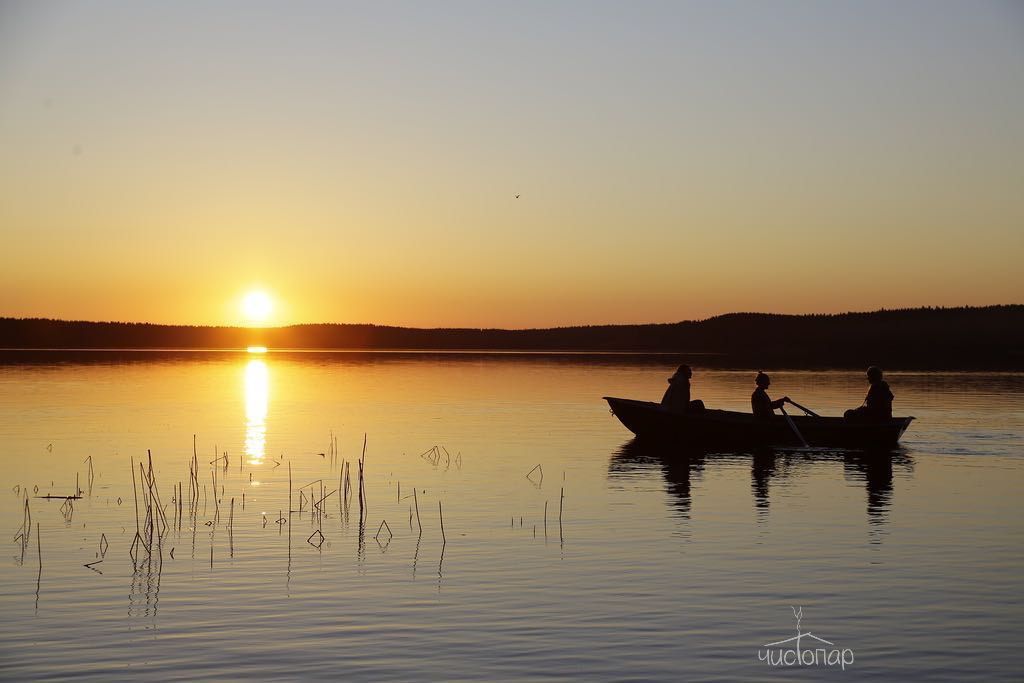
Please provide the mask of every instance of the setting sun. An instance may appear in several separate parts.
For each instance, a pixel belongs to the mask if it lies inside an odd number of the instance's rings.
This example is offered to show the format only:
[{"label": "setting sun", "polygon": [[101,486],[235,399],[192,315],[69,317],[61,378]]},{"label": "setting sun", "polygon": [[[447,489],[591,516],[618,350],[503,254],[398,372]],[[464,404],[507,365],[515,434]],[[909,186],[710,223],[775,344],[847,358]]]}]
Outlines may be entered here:
[{"label": "setting sun", "polygon": [[241,312],[245,321],[249,323],[260,324],[268,322],[273,309],[273,302],[269,295],[263,291],[256,290],[248,293],[243,297],[241,304]]}]

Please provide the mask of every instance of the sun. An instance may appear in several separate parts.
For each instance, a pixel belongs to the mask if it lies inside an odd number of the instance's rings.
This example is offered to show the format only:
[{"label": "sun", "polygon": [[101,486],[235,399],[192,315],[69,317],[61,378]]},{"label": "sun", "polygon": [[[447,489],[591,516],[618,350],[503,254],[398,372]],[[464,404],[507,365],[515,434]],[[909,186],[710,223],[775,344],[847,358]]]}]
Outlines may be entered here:
[{"label": "sun", "polygon": [[273,302],[270,296],[266,292],[259,290],[247,292],[242,299],[240,308],[245,321],[251,324],[262,324],[268,321],[273,310]]}]

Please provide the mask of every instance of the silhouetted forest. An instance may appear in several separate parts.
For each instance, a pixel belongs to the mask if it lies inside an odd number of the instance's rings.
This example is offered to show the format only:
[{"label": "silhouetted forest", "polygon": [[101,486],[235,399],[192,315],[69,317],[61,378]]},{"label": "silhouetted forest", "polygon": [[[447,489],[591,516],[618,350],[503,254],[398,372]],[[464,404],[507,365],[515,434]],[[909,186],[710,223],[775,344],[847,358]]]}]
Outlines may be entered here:
[{"label": "silhouetted forest", "polygon": [[874,363],[889,368],[984,369],[1024,369],[1024,304],[982,307],[902,309],[860,313],[805,315],[734,313],[702,320],[667,324],[613,325],[517,330],[487,329],[424,329],[355,324],[312,324],[273,328],[174,326],[133,323],[0,318],[0,349],[236,349],[258,344],[279,349],[598,351],[671,352],[702,366],[789,367],[861,367]]}]

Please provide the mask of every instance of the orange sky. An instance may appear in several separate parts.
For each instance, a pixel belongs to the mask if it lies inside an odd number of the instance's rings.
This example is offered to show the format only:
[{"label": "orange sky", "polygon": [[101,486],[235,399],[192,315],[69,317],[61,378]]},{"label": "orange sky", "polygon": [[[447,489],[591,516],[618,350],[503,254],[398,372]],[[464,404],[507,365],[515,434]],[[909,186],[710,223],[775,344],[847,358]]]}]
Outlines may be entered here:
[{"label": "orange sky", "polygon": [[391,5],[388,9],[244,4],[147,6],[12,2],[0,6],[0,315],[204,324],[242,323],[238,302],[247,290],[264,288],[277,302],[271,322],[366,322],[422,326],[543,326],[587,323],[676,321],[732,311],[825,312],[925,305],[1021,303],[1024,282],[1024,11],[1007,3],[953,3],[938,12],[931,3],[740,6],[565,3],[557,6]]}]

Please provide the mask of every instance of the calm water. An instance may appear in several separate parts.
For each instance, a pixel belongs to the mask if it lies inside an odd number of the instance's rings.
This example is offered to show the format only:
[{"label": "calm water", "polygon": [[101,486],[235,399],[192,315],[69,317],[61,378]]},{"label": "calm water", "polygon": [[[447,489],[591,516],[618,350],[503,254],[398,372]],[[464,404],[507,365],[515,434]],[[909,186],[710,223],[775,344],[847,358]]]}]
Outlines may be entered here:
[{"label": "calm water", "polygon": [[[0,447],[4,476],[0,516],[8,550],[0,568],[0,677],[175,680],[259,678],[656,680],[821,678],[1019,679],[1024,662],[1018,642],[1024,627],[1024,457],[1024,374],[890,374],[898,414],[917,415],[900,451],[885,460],[838,451],[664,456],[637,447],[600,400],[602,394],[659,399],[673,363],[638,362],[626,356],[267,354],[98,355],[0,365]],[[775,372],[772,389],[825,414],[859,404],[866,388],[859,372]],[[160,553],[129,555],[137,524],[130,462],[144,460],[149,448],[169,524]],[[801,629],[853,653],[848,666],[774,666],[758,659],[763,646],[798,633],[791,606],[802,606]],[[753,372],[696,370],[693,393],[715,407],[748,409]],[[336,492],[346,461],[354,468],[366,433],[366,520],[361,531],[356,488],[347,501]],[[197,518],[189,520],[188,484],[194,434],[200,468]],[[179,481],[186,490],[180,529],[171,502]],[[33,524],[25,546],[20,541],[26,490]],[[84,492],[72,505],[34,496],[75,494],[77,484]],[[305,496],[326,497],[318,520]],[[295,511],[289,515],[289,465]]]}]

